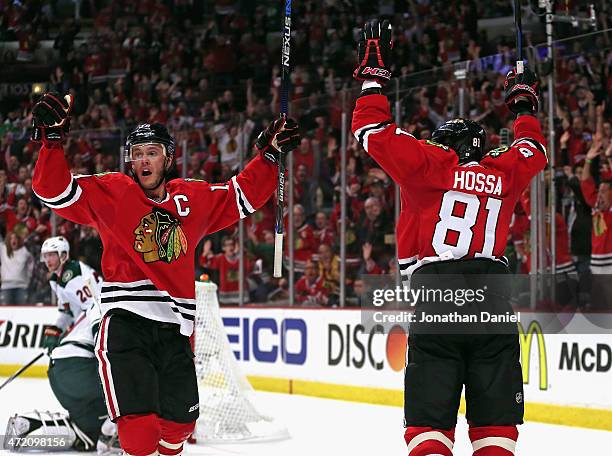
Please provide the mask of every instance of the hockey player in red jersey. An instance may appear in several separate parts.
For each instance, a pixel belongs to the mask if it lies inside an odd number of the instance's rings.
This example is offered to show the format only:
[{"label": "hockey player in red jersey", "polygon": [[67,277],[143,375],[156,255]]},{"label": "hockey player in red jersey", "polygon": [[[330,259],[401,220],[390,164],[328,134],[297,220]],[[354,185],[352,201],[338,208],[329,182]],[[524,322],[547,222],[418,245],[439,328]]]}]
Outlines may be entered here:
[{"label": "hockey player in red jersey", "polygon": [[[484,153],[485,131],[476,123],[466,119],[454,119],[443,124],[433,132],[431,140],[420,141],[393,123],[388,101],[380,88],[390,79],[391,27],[388,22],[371,21],[365,26],[358,50],[358,66],[353,76],[364,83],[353,114],[352,131],[362,146],[400,186],[402,193],[418,215],[418,257],[412,280],[431,274],[443,285],[445,274],[460,275],[465,283],[471,284],[474,276],[485,274],[507,274],[507,268],[503,256],[512,214],[519,197],[534,175],[543,169],[547,162],[543,135],[535,115],[539,103],[537,78],[527,68],[523,74],[508,73],[505,85],[507,107],[518,116],[514,124],[514,144]],[[516,425],[523,422],[523,397],[518,338],[515,325],[510,325],[508,334],[415,334],[415,327],[411,325],[405,379],[405,436],[409,456],[441,455],[452,456],[456,418],[463,384],[466,388],[467,417],[475,456],[513,456],[518,434]],[[504,297],[487,292],[481,308],[511,309]],[[416,310],[422,312],[429,303],[418,303]]]},{"label": "hockey player in red jersey", "polygon": [[68,131],[72,97],[47,92],[33,108],[33,139],[42,143],[33,178],[33,190],[42,201],[59,215],[74,222],[95,227],[100,234],[104,246],[102,269],[105,280],[99,297],[103,315],[96,346],[100,377],[110,418],[117,423],[120,442],[125,453],[137,456],[156,454],[177,455],[182,452],[183,443],[193,431],[199,408],[196,376],[189,337],[192,333],[196,309],[194,275],[194,259],[196,246],[202,237],[231,225],[252,213],[266,202],[276,187],[278,160],[299,145],[298,127],[293,120],[280,117],[258,136],[256,147],[259,153],[240,174],[221,184],[210,184],[201,180],[177,179],[167,182],[167,176],[174,163],[175,142],[165,127],[159,124],[141,124],[126,138],[125,157],[131,177],[120,173],[108,173],[89,176],[71,176],[64,154],[62,140]]}]

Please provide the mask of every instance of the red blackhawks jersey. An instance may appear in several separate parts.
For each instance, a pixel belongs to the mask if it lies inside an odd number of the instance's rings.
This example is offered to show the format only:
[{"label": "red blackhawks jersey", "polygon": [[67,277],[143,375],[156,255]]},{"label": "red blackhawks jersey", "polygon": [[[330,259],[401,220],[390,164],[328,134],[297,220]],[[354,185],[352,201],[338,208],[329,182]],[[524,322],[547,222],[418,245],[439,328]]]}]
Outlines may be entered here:
[{"label": "red blackhawks jersey", "polygon": [[43,145],[34,171],[33,189],[38,197],[59,215],[76,223],[93,226],[97,229],[103,243],[102,270],[105,281],[102,285],[100,300],[103,315],[113,308],[124,309],[152,320],[179,324],[181,333],[188,336],[192,333],[195,311],[194,259],[196,246],[203,236],[223,229],[254,212],[265,203],[274,191],[278,168],[259,157],[254,158],[242,172],[226,183],[217,185],[198,180],[176,179],[166,183],[167,197],[160,203],[146,197],[139,185],[129,176],[119,173],[110,173],[87,176],[73,176],[69,171],[61,145]]},{"label": "red blackhawks jersey", "polygon": [[[206,268],[219,270],[219,300],[221,304],[240,304],[240,298],[239,293],[240,285],[239,274],[240,266],[240,258],[238,255],[228,258],[225,254],[221,253],[208,258],[203,258],[201,265]],[[250,263],[247,258],[244,258],[244,269],[248,272],[250,268]]]},{"label": "red blackhawks jersey", "polygon": [[598,203],[598,190],[592,177],[580,182],[581,189],[586,202],[592,207],[592,241],[591,264],[591,272],[599,274],[608,273],[612,272],[612,207],[603,210]]},{"label": "red blackhawks jersey", "polygon": [[418,140],[392,122],[387,97],[376,94],[360,97],[357,101],[352,120],[352,131],[362,146],[398,184],[409,205],[418,213],[418,234],[417,249],[419,259],[458,259],[482,257],[501,260],[505,249],[510,222],[516,202],[531,178],[547,165],[545,142],[539,122],[532,116],[521,116],[514,123],[515,142],[510,146],[489,151],[481,161],[459,165],[457,155],[447,146],[428,140]]}]

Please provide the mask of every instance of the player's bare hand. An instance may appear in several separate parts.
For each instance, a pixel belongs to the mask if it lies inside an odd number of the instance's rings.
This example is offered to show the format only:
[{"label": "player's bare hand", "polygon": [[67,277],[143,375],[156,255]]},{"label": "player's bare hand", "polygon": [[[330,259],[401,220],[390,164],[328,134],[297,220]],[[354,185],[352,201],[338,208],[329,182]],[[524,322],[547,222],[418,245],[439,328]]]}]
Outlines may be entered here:
[{"label": "player's bare hand", "polygon": [[384,84],[390,80],[391,74],[392,25],[386,20],[381,23],[379,20],[375,19],[366,23],[363,28],[361,33],[357,51],[358,61],[358,67],[354,70],[353,77],[358,80],[367,81],[373,81]]},{"label": "player's bare hand", "polygon": [[46,92],[34,106],[32,112],[33,130],[31,139],[35,141],[61,141],[69,130],[70,118],[73,102],[73,97],[69,95],[62,96],[55,92]]}]

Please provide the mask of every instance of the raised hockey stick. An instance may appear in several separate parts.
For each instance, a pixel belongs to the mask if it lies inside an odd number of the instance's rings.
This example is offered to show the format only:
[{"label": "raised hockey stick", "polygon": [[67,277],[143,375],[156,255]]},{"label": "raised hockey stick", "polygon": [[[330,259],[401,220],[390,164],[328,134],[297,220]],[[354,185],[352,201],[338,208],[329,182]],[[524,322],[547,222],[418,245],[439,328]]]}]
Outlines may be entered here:
[{"label": "raised hockey stick", "polygon": [[43,356],[47,353],[43,351],[25,365],[23,366],[17,371],[8,378],[5,382],[0,385],[0,390],[22,374],[25,371],[30,367]]},{"label": "raised hockey stick", "polygon": [[[285,9],[282,33],[281,58],[281,77],[280,100],[281,115],[287,116],[288,112],[288,98],[290,79],[290,51],[291,29],[291,0],[285,0]],[[278,165],[277,204],[276,210],[275,233],[274,267],[273,276],[279,279],[282,275],[283,242],[284,232],[283,225],[284,203],[285,167],[285,162],[281,159]]]},{"label": "raised hockey stick", "polygon": [[517,59],[516,66],[518,75],[524,72],[523,49],[521,10],[520,0],[514,0],[514,16],[516,37]]}]

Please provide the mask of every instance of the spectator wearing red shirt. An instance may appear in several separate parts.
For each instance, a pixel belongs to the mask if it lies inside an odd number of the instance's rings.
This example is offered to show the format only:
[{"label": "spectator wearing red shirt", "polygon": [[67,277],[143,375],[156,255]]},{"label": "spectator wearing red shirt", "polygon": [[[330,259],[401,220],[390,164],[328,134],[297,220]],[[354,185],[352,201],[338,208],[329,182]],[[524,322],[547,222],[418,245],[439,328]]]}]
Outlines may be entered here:
[{"label": "spectator wearing red shirt", "polygon": [[305,165],[299,165],[294,175],[294,201],[304,207],[305,212],[309,215],[314,212],[315,204],[314,198],[316,194],[315,187],[316,184],[312,176],[308,174],[307,169]]},{"label": "spectator wearing red shirt", "polygon": [[[239,291],[240,283],[239,278],[240,256],[237,250],[236,241],[230,237],[224,237],[222,240],[222,246],[223,252],[215,255],[211,250],[212,241],[208,240],[204,243],[204,248],[200,258],[200,265],[204,268],[211,269],[219,271],[219,302],[223,305],[235,305],[240,304]],[[245,257],[245,271],[248,271],[249,267],[247,259]]]},{"label": "spectator wearing red shirt", "polygon": [[307,261],[304,267],[304,275],[295,283],[295,298],[298,304],[303,305],[310,305],[317,306],[326,305],[328,301],[327,289],[324,286],[324,281],[322,277],[317,274],[317,269],[315,265],[312,261]]},{"label": "spectator wearing red shirt", "polygon": [[[361,184],[358,178],[354,177],[350,182],[347,191],[347,211],[349,219],[356,224],[359,222],[360,214],[362,211],[364,206],[364,202],[361,198]],[[337,226],[339,222],[341,210],[339,198],[335,205],[330,218],[330,226]]]},{"label": "spectator wearing red shirt", "polygon": [[571,129],[569,129],[569,137],[562,135],[560,142],[561,142],[561,150],[567,149],[567,156],[568,164],[571,166],[584,161],[587,150],[592,140],[592,136],[591,131],[585,128],[584,120],[582,116],[573,117]]},{"label": "spectator wearing red shirt", "polygon": [[518,272],[525,274],[529,272],[529,265],[528,261],[529,257],[529,246],[525,244],[528,238],[530,226],[529,216],[524,208],[528,203],[528,196],[517,203],[511,222],[509,233],[510,239],[512,240],[516,254],[517,262]]},{"label": "spectator wearing red shirt", "polygon": [[91,54],[85,58],[84,67],[84,71],[91,77],[97,77],[102,76],[107,74],[108,68],[108,60],[104,52],[100,50],[98,45],[93,45],[92,47]]},{"label": "spectator wearing red shirt", "polygon": [[309,176],[313,176],[314,164],[314,154],[312,144],[310,138],[302,138],[299,147],[295,150],[295,154],[293,158],[294,169],[297,169],[300,165],[304,165],[306,167],[306,171]]},{"label": "spectator wearing red shirt", "polygon": [[[593,275],[592,295],[593,293],[592,306],[609,309],[612,304],[612,284],[609,279],[609,274],[612,274],[612,180],[604,180],[597,186],[591,174],[591,161],[599,152],[596,144],[588,151],[586,162],[582,172],[580,186],[586,203],[593,208],[592,217],[592,234],[591,271]],[[612,150],[609,150],[607,160],[612,163]]]},{"label": "spectator wearing red shirt", "polygon": [[20,166],[18,158],[14,155],[9,155],[7,161],[7,165],[6,169],[7,177],[7,183],[17,183],[19,180],[19,166]]},{"label": "spectator wearing red shirt", "polygon": [[335,232],[330,228],[328,218],[325,212],[320,211],[315,214],[313,233],[318,244],[325,244],[332,245],[336,244]]},{"label": "spectator wearing red shirt", "polygon": [[206,69],[215,74],[230,74],[235,71],[236,65],[235,47],[231,43],[230,39],[224,36],[219,36],[211,42],[207,48],[207,54],[204,60],[204,65]]},{"label": "spectator wearing red shirt", "polygon": [[6,224],[7,232],[14,230],[17,225],[23,225],[15,230],[19,232],[20,236],[24,238],[32,232],[36,227],[38,225],[33,215],[33,213],[29,203],[24,197],[17,200],[17,205],[14,211],[7,211],[6,216]]}]

